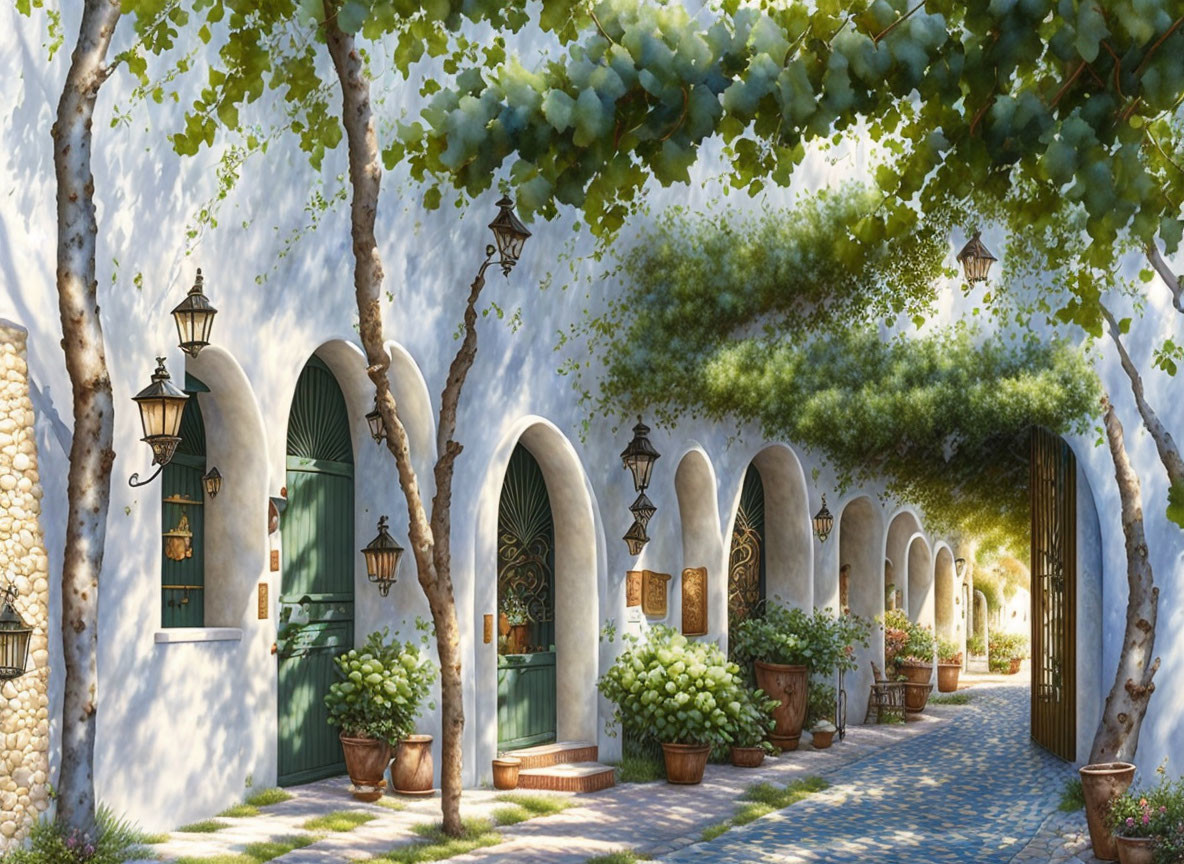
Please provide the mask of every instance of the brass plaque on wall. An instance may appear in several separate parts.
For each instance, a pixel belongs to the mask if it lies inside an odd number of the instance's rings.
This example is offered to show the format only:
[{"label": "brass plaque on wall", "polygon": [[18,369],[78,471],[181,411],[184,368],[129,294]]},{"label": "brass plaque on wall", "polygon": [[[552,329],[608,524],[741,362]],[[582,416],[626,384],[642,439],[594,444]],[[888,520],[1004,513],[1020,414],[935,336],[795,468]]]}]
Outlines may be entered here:
[{"label": "brass plaque on wall", "polygon": [[626,586],[626,606],[631,607],[640,606],[642,602],[642,588],[643,572],[635,570],[627,571]]},{"label": "brass plaque on wall", "polygon": [[491,644],[493,640],[493,614],[485,614],[483,617],[483,644]]},{"label": "brass plaque on wall", "polygon": [[652,617],[664,617],[667,613],[668,604],[667,599],[667,586],[671,576],[667,574],[644,570],[642,581],[642,608],[645,615]]},{"label": "brass plaque on wall", "polygon": [[258,604],[257,615],[259,620],[263,620],[268,618],[268,603],[269,587],[267,583],[262,582],[258,584]]},{"label": "brass plaque on wall", "polygon": [[707,567],[686,568],[682,573],[682,631],[684,635],[693,636],[705,635],[708,631],[707,578]]}]

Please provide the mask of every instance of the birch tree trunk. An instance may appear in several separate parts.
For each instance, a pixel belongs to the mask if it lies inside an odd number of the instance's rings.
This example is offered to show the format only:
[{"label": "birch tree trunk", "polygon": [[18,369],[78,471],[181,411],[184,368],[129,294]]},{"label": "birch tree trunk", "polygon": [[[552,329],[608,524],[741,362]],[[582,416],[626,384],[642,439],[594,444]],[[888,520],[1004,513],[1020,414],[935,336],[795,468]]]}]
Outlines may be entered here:
[{"label": "birch tree trunk", "polygon": [[1140,483],[1130,463],[1124,444],[1123,428],[1107,396],[1103,401],[1103,420],[1121,500],[1121,518],[1127,558],[1128,597],[1123,642],[1113,685],[1106,700],[1102,718],[1095,736],[1090,757],[1090,762],[1131,761],[1137,749],[1141,724],[1155,686],[1152,680],[1159,666],[1159,658],[1153,660],[1158,593],[1154,583],[1144,530]]},{"label": "birch tree trunk", "polygon": [[1184,313],[1184,278],[1174,273],[1162,255],[1154,242],[1149,242],[1146,248],[1147,257],[1152,266],[1171,293],[1173,305],[1177,311]]},{"label": "birch tree trunk", "polygon": [[65,671],[61,768],[57,809],[59,820],[94,837],[95,815],[93,760],[98,693],[96,666],[99,578],[103,561],[113,450],[113,401],[103,342],[95,274],[97,229],[91,161],[93,112],[98,92],[109,73],[104,61],[120,14],[119,0],[85,0],[79,34],[52,128],[58,226],[56,279],[63,336],[62,345],[73,394],[73,430],[68,477],[68,515],[62,579],[62,628]]},{"label": "birch tree trunk", "polygon": [[383,271],[374,233],[382,174],[371,109],[369,81],[352,37],[337,26],[335,5],[324,2],[326,40],[343,92],[343,120],[348,146],[351,187],[351,230],[355,260],[355,291],[360,323],[360,333],[385,430],[388,448],[394,457],[409,516],[409,536],[418,579],[432,614],[440,665],[442,727],[441,770],[443,829],[453,837],[463,833],[460,812],[464,716],[460,634],[450,570],[450,513],[452,478],[456,460],[463,448],[454,438],[460,394],[477,352],[476,305],[482,289],[488,256],[471,288],[464,315],[465,336],[450,368],[442,396],[439,417],[439,450],[434,472],[436,491],[429,520],[411,460],[409,443],[387,375],[390,361],[383,335],[380,299]]}]

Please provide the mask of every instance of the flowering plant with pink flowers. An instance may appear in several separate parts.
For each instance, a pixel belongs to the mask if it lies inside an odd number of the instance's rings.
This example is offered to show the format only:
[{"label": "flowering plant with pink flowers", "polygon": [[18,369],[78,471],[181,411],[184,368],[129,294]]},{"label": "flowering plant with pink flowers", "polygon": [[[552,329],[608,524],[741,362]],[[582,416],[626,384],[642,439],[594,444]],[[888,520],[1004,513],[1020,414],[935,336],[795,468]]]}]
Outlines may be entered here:
[{"label": "flowering plant with pink flowers", "polygon": [[1184,831],[1184,781],[1169,782],[1161,770],[1161,778],[1158,786],[1128,792],[1113,801],[1110,812],[1111,825],[1115,835],[1130,838],[1144,838],[1152,840],[1157,862],[1176,862],[1181,860],[1180,855],[1179,841]]}]

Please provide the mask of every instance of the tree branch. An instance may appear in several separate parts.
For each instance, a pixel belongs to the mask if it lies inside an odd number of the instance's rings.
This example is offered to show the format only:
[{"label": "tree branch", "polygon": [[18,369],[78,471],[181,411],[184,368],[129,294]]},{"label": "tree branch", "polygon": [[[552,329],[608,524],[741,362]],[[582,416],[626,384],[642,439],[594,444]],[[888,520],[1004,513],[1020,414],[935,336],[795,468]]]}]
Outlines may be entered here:
[{"label": "tree branch", "polygon": [[1149,241],[1145,247],[1147,257],[1152,266],[1172,295],[1173,306],[1184,315],[1184,276],[1176,275],[1163,257],[1154,241]]}]

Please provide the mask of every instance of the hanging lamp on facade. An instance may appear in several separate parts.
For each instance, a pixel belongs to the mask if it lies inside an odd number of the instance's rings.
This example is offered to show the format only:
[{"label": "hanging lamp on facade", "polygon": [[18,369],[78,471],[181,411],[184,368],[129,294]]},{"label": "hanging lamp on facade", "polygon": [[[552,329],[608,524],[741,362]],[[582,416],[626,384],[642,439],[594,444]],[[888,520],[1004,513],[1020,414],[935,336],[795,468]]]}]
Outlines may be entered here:
[{"label": "hanging lamp on facade", "polygon": [[623,538],[627,545],[630,554],[634,556],[639,555],[649,539],[646,533],[645,528],[639,521],[635,519],[630,528],[626,533]]},{"label": "hanging lamp on facade", "polygon": [[377,584],[381,595],[388,596],[391,587],[396,581],[398,568],[404,549],[398,545],[388,532],[388,517],[383,514],[378,521],[378,534],[362,551],[366,564],[367,574],[370,581]]},{"label": "hanging lamp on facade", "polygon": [[497,203],[499,213],[488,227],[493,231],[504,275],[508,275],[520,258],[526,239],[532,235],[514,213],[512,200],[504,195]]},{"label": "hanging lamp on facade", "polygon": [[12,680],[24,674],[26,670],[32,629],[15,610],[16,593],[15,588],[10,584],[0,595],[3,602],[0,606],[0,680]]},{"label": "hanging lamp on facade", "polygon": [[629,509],[633,514],[637,522],[641,524],[642,528],[645,529],[656,510],[656,508],[643,490],[638,496]]},{"label": "hanging lamp on facade", "polygon": [[638,422],[633,428],[633,438],[621,453],[621,458],[624,467],[631,471],[636,492],[643,492],[648,488],[654,463],[660,456],[648,438],[649,428],[639,417]]},{"label": "hanging lamp on facade", "polygon": [[171,382],[165,366],[165,358],[157,357],[157,366],[149,385],[133,397],[139,409],[144,436],[141,440],[149,444],[153,452],[153,463],[159,466],[156,472],[144,481],[139,481],[138,473],[132,475],[128,483],[134,487],[145,485],[155,478],[171,460],[181,439],[180,432],[183,412],[189,396],[176,388]]},{"label": "hanging lamp on facade", "polygon": [[997,260],[987,249],[980,239],[980,231],[975,231],[970,240],[957,255],[957,260],[963,267],[966,281],[971,284],[986,281],[991,264]]},{"label": "hanging lamp on facade", "polygon": [[203,281],[202,270],[198,268],[194,284],[185,298],[171,311],[176,323],[181,350],[193,357],[197,357],[202,348],[208,346],[214,318],[217,312],[203,292]]},{"label": "hanging lamp on facade", "polygon": [[958,578],[962,578],[965,570],[966,562],[965,558],[960,557],[955,559],[954,563],[955,565],[956,574]]},{"label": "hanging lamp on facade", "polygon": [[379,409],[376,395],[375,397],[373,410],[365,415],[366,420],[372,437],[376,444],[380,444],[385,440],[386,434],[383,419]]},{"label": "hanging lamp on facade", "polygon": [[222,476],[216,467],[211,467],[207,473],[203,476],[203,483],[206,494],[212,499],[216,497],[222,486]]},{"label": "hanging lamp on facade", "polygon": [[834,519],[827,507],[825,494],[823,494],[821,507],[812,519],[814,531],[820,542],[824,543],[833,529]]}]

